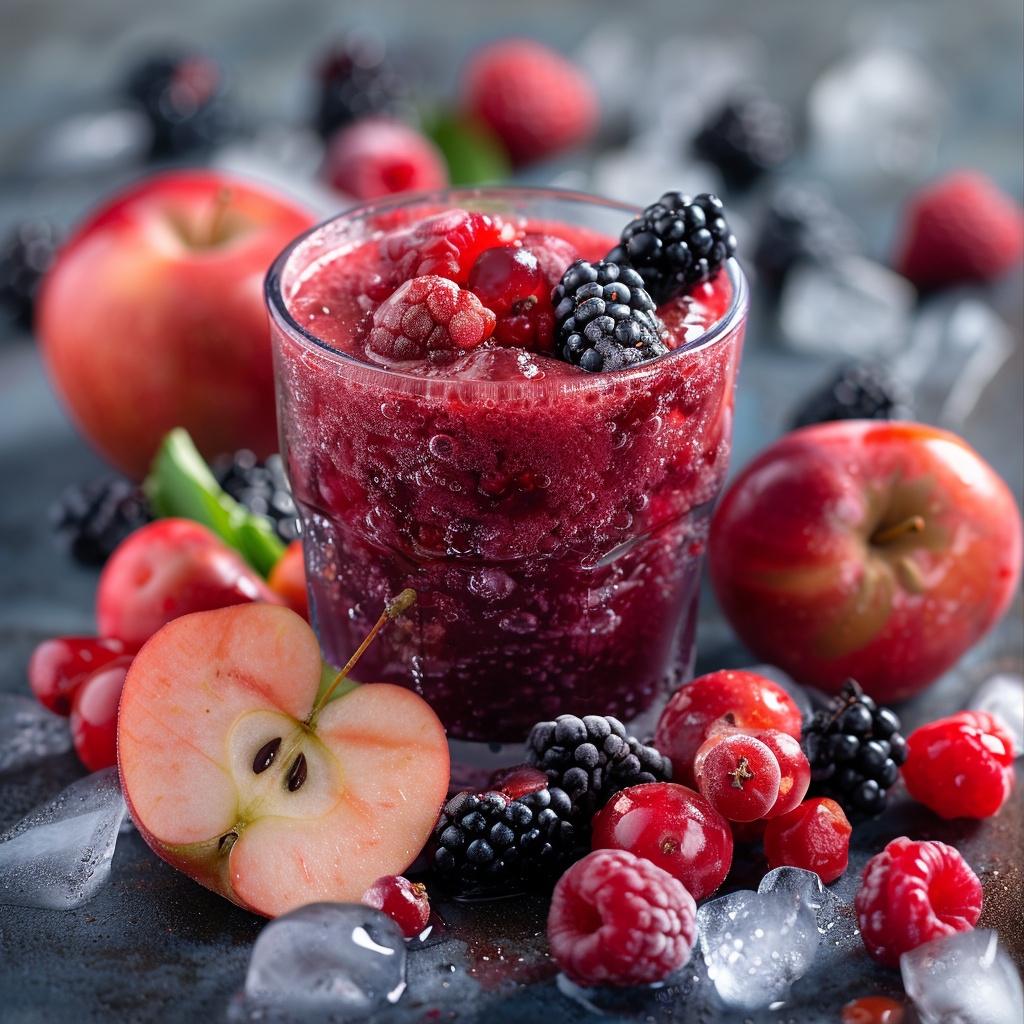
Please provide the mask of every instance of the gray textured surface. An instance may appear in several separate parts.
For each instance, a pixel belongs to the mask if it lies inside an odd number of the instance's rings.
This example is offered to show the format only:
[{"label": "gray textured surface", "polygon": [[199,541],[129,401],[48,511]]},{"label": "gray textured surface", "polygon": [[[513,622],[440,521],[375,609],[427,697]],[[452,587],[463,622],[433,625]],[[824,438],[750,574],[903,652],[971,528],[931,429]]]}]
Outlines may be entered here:
[{"label": "gray textured surface", "polygon": [[[24,156],[45,126],[78,111],[99,108],[128,56],[155,39],[184,39],[206,46],[233,69],[238,93],[249,109],[284,118],[299,116],[306,101],[309,59],[341,28],[374,23],[396,37],[426,37],[439,80],[475,42],[511,31],[524,31],[566,48],[605,15],[635,18],[648,40],[670,30],[754,35],[763,44],[765,82],[795,108],[810,82],[881,11],[838,0],[762,3],[729,0],[638,4],[524,2],[500,5],[460,2],[418,5],[392,0],[335,5],[323,0],[155,4],[100,0],[75,5],[47,0],[3,0],[0,39],[0,227],[36,213],[67,223],[129,173],[44,179],[24,171]],[[249,950],[263,923],[203,889],[156,858],[133,831],[119,842],[108,887],[93,901],[72,913],[0,907],[0,1019],[13,1022],[223,1020],[244,976]],[[69,427],[47,386],[29,337],[0,334],[0,690],[28,693],[24,669],[34,643],[58,633],[91,632],[95,573],[76,567],[52,547],[44,512],[65,484],[94,476],[102,467]],[[592,1013],[558,989],[544,939],[545,901],[535,899],[439,907],[446,926],[428,948],[410,951],[408,992],[386,1020],[583,1021]],[[973,163],[995,175],[1013,194],[1021,195],[1021,8],[1011,0],[890,5],[890,18],[920,33],[953,98],[939,166]],[[1024,861],[1019,793],[992,821],[943,823],[903,796],[876,822],[858,830],[849,872],[835,887],[848,907],[864,860],[892,837],[905,833],[955,842],[978,870],[987,889],[984,923],[1001,929],[1022,964],[1020,896]],[[733,465],[736,469],[783,428],[800,398],[832,370],[829,363],[790,356],[774,345],[768,320],[754,312],[741,374]],[[1022,292],[1019,274],[989,297],[1015,334],[1015,353],[961,432],[1004,475],[1020,502],[1024,485],[1021,452],[1024,365],[1021,342]],[[847,912],[839,943],[794,990],[791,1004],[761,1017],[774,1021],[835,1021],[842,1002],[864,994],[900,994],[899,974],[875,967],[864,954]],[[1000,628],[935,687],[903,711],[908,728],[961,707],[972,687],[997,668],[1021,669],[1020,600]],[[717,1020],[703,966],[693,964],[664,989],[594,996],[612,1021]],[[73,753],[0,780],[0,830],[83,774]],[[751,663],[705,595],[699,636],[700,670]],[[854,197],[877,258],[889,248],[898,195]],[[737,871],[737,886],[757,887],[758,864]]]}]

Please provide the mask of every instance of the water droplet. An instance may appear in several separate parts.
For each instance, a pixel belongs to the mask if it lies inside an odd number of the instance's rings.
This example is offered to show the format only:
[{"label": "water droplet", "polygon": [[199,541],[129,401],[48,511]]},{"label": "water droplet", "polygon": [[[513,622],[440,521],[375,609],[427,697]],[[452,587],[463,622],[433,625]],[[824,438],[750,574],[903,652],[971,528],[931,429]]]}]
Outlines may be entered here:
[{"label": "water droplet", "polygon": [[432,437],[429,442],[429,448],[432,455],[439,459],[446,461],[450,461],[455,452],[455,442],[453,438],[446,434],[437,434]]}]

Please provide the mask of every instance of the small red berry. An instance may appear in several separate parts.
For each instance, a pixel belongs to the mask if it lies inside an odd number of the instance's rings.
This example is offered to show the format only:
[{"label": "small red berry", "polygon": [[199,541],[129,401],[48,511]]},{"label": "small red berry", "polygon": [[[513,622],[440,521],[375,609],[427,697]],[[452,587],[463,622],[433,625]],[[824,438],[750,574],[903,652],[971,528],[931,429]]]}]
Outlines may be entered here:
[{"label": "small red berry", "polygon": [[745,822],[761,818],[778,800],[781,771],[778,761],[767,745],[755,737],[736,731],[714,734],[700,747],[695,758],[693,768],[699,790],[720,813],[730,820]]},{"label": "small red berry", "polygon": [[661,868],[624,850],[596,850],[572,866],[561,876],[554,889],[547,923],[550,951],[568,977],[581,985],[635,985],[656,983],[686,963],[690,956],[695,934],[696,902],[680,881]]},{"label": "small red berry", "polygon": [[844,874],[848,864],[849,842],[852,828],[840,806],[832,799],[818,798],[805,801],[797,807],[769,821],[764,834],[764,849],[770,868],[790,866],[816,872],[826,885]]},{"label": "small red berry", "polygon": [[510,800],[515,800],[522,796],[547,788],[548,784],[548,779],[546,774],[538,768],[527,764],[516,766],[499,770],[492,774],[487,789],[491,791],[502,793]]},{"label": "small red berry", "polygon": [[595,130],[599,114],[598,99],[592,83],[583,71],[560,54],[533,39],[504,39],[478,50],[469,61],[462,78],[461,91],[463,107],[472,116],[479,117],[493,128],[505,144],[513,163],[520,165],[551,156],[585,142]]},{"label": "small red berry", "polygon": [[920,727],[907,738],[907,759],[901,770],[908,792],[944,819],[961,817],[984,818],[995,814],[1010,795],[1014,780],[1013,738],[1000,723],[986,712],[965,711]]},{"label": "small red berry", "polygon": [[622,849],[648,860],[676,877],[696,900],[712,894],[723,882],[732,865],[733,841],[728,822],[703,796],[685,787],[670,783],[649,783],[628,788],[613,797],[592,819],[592,849]]},{"label": "small red berry", "polygon": [[324,174],[333,187],[362,200],[370,200],[405,191],[439,189],[448,186],[448,173],[444,157],[433,142],[408,125],[390,118],[377,116],[362,119],[342,129],[332,137],[327,151]]},{"label": "small red berry", "polygon": [[900,272],[921,288],[935,288],[953,284],[989,281],[1008,271],[1020,262],[1024,249],[1024,212],[1018,202],[1004,192],[987,176],[972,170],[960,170],[930,183],[912,199],[907,210],[900,252],[895,263]]},{"label": "small red berry", "polygon": [[536,256],[524,247],[511,245],[486,249],[478,256],[469,273],[468,286],[486,307],[498,314],[504,315],[510,312],[514,303],[533,295],[538,291],[542,279]]},{"label": "small red berry", "polygon": [[800,739],[802,716],[794,701],[785,691],[771,680],[750,672],[725,670],[703,676],[677,690],[664,709],[656,728],[653,745],[672,761],[674,780],[685,785],[694,785],[693,759],[707,736],[708,727],[717,719],[728,714],[732,715],[732,724],[738,728],[761,729],[776,729]]},{"label": "small red berry", "polygon": [[862,876],[863,882],[854,902],[862,938],[870,956],[885,966],[897,968],[901,954],[933,939],[973,928],[980,916],[982,905],[982,888],[977,876],[955,848],[936,841],[914,842],[904,836],[891,842],[865,866]]},{"label": "small red berry", "polygon": [[792,810],[802,802],[811,782],[811,771],[809,763],[798,740],[789,735],[778,730],[762,730],[755,734],[772,752],[779,764],[781,775],[778,796],[775,803],[763,817],[770,819],[775,818]]},{"label": "small red berry", "polygon": [[61,637],[43,641],[34,650],[28,665],[28,680],[33,693],[39,702],[52,711],[63,716],[69,716],[74,691],[86,677],[99,667],[128,653],[127,646],[121,641],[113,638]]},{"label": "small red berry", "polygon": [[97,669],[85,678],[74,692],[70,717],[70,727],[75,750],[83,764],[92,772],[117,764],[116,747],[118,710],[121,695],[128,670],[133,660],[133,656],[122,656]]},{"label": "small red berry", "polygon": [[360,902],[365,905],[381,911],[393,919],[402,931],[406,938],[413,938],[421,934],[429,921],[430,907],[425,884],[411,882],[403,876],[390,875],[381,877],[370,886],[363,895]]},{"label": "small red berry", "polygon": [[428,359],[432,361],[446,361],[459,353],[476,347],[494,331],[495,315],[471,292],[463,290],[451,280],[435,275],[429,275],[406,281],[374,311],[368,339],[368,347],[378,354],[394,360]]}]

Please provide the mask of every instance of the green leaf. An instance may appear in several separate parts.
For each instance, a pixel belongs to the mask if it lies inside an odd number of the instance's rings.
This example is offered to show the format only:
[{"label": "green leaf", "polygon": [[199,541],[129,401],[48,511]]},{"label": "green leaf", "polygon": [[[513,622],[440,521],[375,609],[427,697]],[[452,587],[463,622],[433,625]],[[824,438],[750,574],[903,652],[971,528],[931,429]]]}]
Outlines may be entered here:
[{"label": "green leaf", "polygon": [[257,571],[266,576],[284,553],[285,546],[265,518],[252,513],[222,489],[184,428],[175,428],[166,435],[151,465],[151,470],[144,483],[144,488],[155,515],[159,517],[179,517],[191,519],[208,527],[228,545],[238,551]]},{"label": "green leaf", "polygon": [[498,137],[486,124],[464,118],[452,113],[442,113],[426,126],[427,133],[441,150],[448,164],[450,180],[453,185],[469,185],[491,183],[508,179],[511,174],[511,166],[506,149]]}]

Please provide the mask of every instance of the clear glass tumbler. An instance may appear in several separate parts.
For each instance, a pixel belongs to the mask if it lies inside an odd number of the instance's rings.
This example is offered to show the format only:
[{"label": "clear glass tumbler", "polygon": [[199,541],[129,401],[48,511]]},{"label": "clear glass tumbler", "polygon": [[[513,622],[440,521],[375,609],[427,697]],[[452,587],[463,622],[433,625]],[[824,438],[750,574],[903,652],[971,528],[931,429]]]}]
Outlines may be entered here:
[{"label": "clear glass tumbler", "polygon": [[700,570],[712,506],[724,480],[731,446],[734,387],[748,307],[748,287],[736,261],[728,262],[732,296],[726,314],[700,337],[656,360],[613,373],[544,374],[508,379],[441,379],[390,370],[358,360],[308,333],[290,313],[289,300],[301,283],[338,253],[350,251],[401,216],[453,208],[522,217],[555,233],[559,223],[616,237],[635,209],[567,192],[507,188],[459,190],[372,204],[345,213],[299,238],[279,257],[268,276],[266,293],[272,324],[281,446],[301,515],[311,614],[327,660],[341,666],[354,651],[390,597],[409,586],[419,594],[413,609],[387,627],[363,656],[356,675],[362,680],[392,682],[413,688],[429,701],[454,739],[521,744],[533,722],[563,713],[616,715],[627,724],[657,710],[663,697],[692,674]]}]

